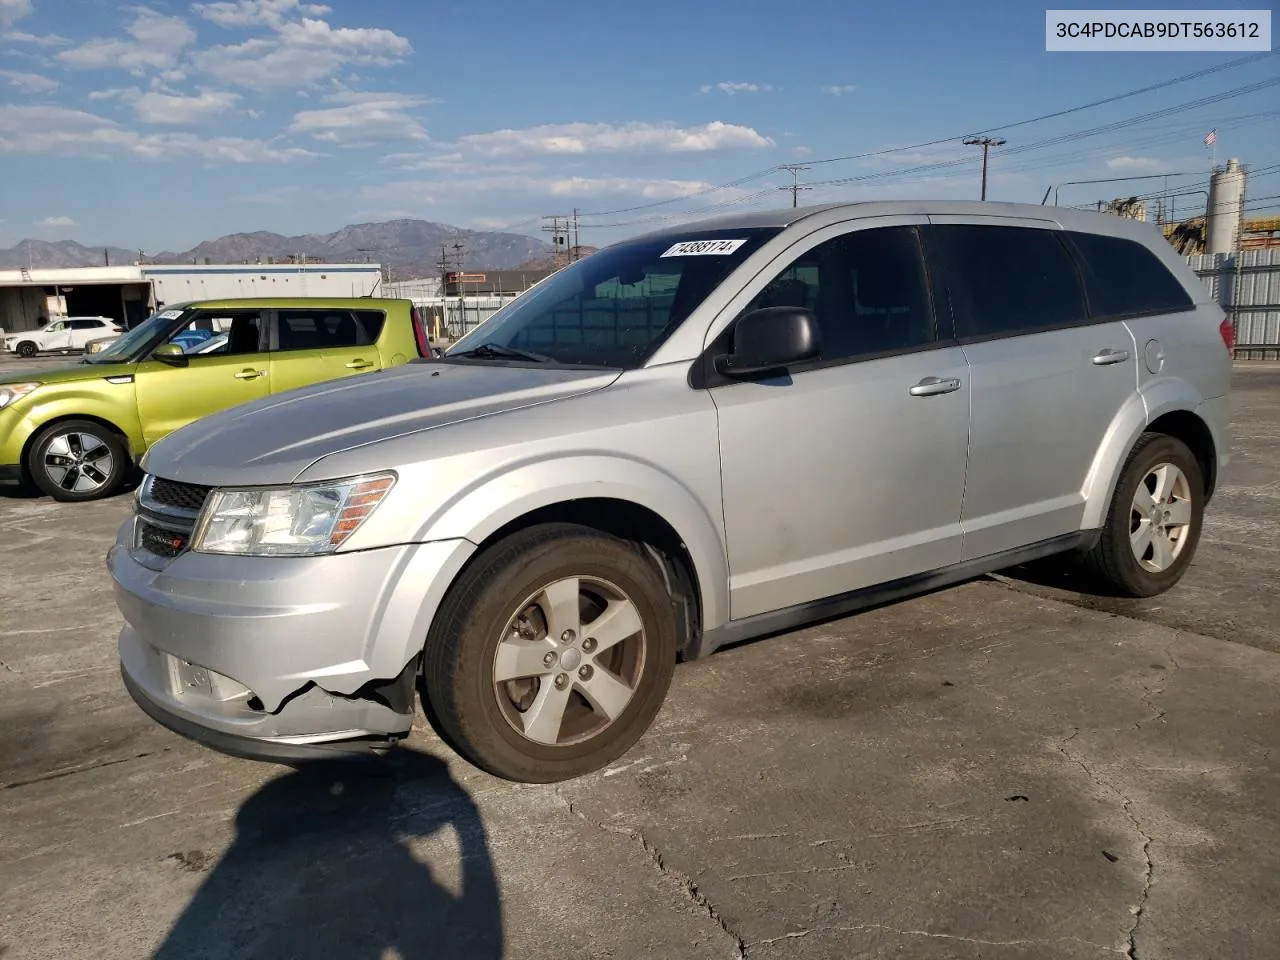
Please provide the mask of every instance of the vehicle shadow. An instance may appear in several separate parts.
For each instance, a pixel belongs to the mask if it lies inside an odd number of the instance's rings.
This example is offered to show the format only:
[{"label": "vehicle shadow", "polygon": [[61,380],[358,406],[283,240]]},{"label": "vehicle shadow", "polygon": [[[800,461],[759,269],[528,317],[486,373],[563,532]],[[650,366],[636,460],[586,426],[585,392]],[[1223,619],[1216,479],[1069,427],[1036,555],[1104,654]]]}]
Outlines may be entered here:
[{"label": "vehicle shadow", "polygon": [[[266,784],[242,805],[236,818],[236,837],[153,956],[158,960],[323,958],[327,960],[453,960],[496,960],[503,955],[503,927],[500,895],[481,818],[469,795],[453,781],[442,761],[406,748],[383,764],[334,763],[299,768]],[[451,828],[456,835],[461,893],[455,894],[435,878],[430,864],[417,858],[409,845]],[[173,858],[185,869],[204,869],[198,854],[175,854]]]}]

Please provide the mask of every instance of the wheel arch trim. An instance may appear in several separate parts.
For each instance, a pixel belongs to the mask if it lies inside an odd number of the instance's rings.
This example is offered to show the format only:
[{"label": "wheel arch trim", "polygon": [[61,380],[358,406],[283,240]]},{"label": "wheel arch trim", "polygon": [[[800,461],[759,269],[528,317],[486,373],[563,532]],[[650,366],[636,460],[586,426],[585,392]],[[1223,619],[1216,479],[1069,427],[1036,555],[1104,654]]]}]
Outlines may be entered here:
[{"label": "wheel arch trim", "polygon": [[660,517],[675,531],[688,553],[698,585],[703,629],[712,629],[728,621],[728,572],[726,552],[721,531],[707,508],[690,489],[673,476],[644,461],[616,456],[586,454],[539,462],[525,463],[478,479],[441,507],[423,524],[414,539],[419,541],[464,540],[480,545],[501,529],[532,513],[576,500],[617,500],[645,508]]}]

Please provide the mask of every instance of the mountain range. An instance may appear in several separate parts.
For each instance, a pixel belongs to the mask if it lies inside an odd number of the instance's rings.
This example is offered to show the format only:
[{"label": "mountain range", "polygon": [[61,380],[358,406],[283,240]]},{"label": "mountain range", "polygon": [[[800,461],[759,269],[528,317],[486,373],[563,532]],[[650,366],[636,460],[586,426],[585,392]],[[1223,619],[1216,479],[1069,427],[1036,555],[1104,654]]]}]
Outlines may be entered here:
[{"label": "mountain range", "polygon": [[[467,230],[424,220],[402,219],[386,222],[349,225],[333,233],[287,236],[265,231],[232,234],[198,244],[187,251],[144,255],[144,262],[161,264],[202,263],[287,262],[290,257],[326,262],[376,262],[387,267],[393,280],[440,276],[441,245],[445,245],[450,263],[471,270],[531,268],[552,258],[553,246],[534,237],[511,233]],[[8,249],[0,248],[0,268],[42,267],[47,268],[134,264],[141,251],[112,246],[91,247],[69,240],[55,242],[27,239]]]}]

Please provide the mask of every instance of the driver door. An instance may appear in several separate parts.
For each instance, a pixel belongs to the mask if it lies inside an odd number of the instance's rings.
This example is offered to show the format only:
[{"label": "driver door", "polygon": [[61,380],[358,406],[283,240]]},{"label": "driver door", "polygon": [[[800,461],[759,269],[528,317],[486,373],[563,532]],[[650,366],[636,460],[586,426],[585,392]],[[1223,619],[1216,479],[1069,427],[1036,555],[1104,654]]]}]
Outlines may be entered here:
[{"label": "driver door", "polygon": [[227,342],[216,351],[204,354],[188,354],[178,360],[147,359],[138,365],[135,376],[138,411],[145,443],[149,446],[176,430],[202,417],[268,395],[269,357],[265,350],[265,322],[260,311],[220,311],[216,314],[202,313],[170,335],[170,341],[182,332],[199,327],[208,329],[208,321],[221,322],[231,331]]},{"label": "driver door", "polygon": [[885,217],[859,221],[859,230],[837,225],[803,240],[747,290],[771,276],[742,312],[777,306],[803,307],[814,312],[821,332],[821,358],[772,377],[714,384],[709,391],[717,409],[722,467],[723,508],[729,560],[731,617],[737,619],[797,606],[951,565],[961,560],[961,509],[965,479],[969,409],[967,364],[946,323],[934,314],[919,234],[924,217]]},{"label": "driver door", "polygon": [[62,320],[52,322],[42,331],[39,338],[41,350],[58,351],[71,349],[71,336],[69,326],[69,321]]}]

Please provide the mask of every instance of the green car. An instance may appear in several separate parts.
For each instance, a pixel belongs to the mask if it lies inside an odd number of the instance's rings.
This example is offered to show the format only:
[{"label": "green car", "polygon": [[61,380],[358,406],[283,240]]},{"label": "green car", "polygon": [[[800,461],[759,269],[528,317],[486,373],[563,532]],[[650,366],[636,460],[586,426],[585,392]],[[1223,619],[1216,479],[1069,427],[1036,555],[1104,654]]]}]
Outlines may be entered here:
[{"label": "green car", "polygon": [[164,436],[197,419],[235,405],[310,384],[380,370],[432,355],[426,328],[415,306],[409,300],[352,299],[269,299],[202,301],[178,305],[160,312],[75,366],[11,374],[0,367],[0,484],[19,484],[29,481],[51,497],[68,502],[94,500],[119,492],[144,452]]}]

